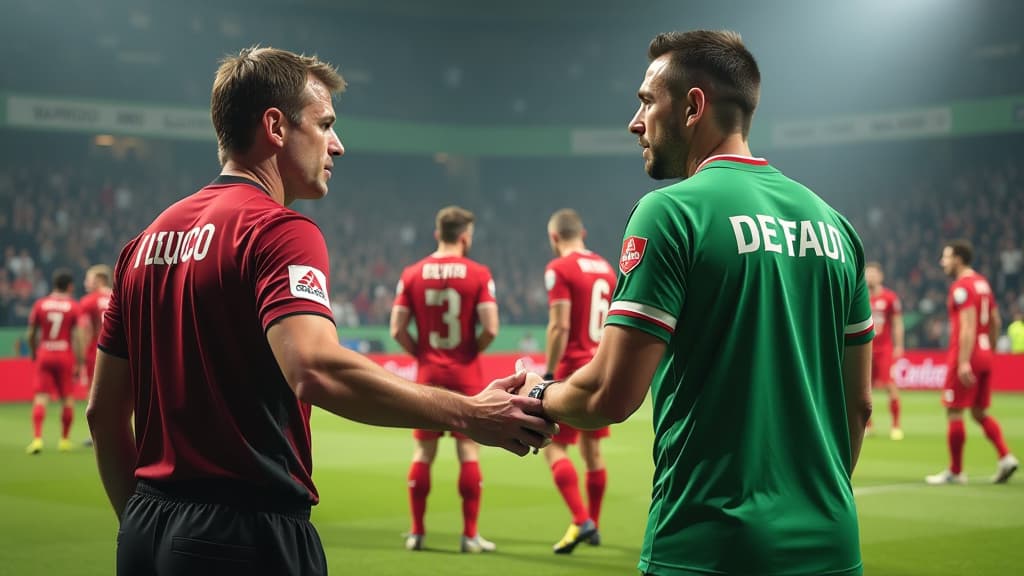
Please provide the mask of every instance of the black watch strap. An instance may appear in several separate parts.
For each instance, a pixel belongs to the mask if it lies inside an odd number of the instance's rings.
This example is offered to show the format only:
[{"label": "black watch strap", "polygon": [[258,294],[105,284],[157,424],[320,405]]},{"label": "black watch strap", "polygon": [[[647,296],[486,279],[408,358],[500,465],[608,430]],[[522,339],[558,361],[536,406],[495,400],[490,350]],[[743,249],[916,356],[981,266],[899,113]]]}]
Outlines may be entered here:
[{"label": "black watch strap", "polygon": [[547,387],[556,382],[552,380],[546,380],[541,382],[534,386],[531,390],[528,395],[531,398],[535,398],[539,400],[542,400]]}]

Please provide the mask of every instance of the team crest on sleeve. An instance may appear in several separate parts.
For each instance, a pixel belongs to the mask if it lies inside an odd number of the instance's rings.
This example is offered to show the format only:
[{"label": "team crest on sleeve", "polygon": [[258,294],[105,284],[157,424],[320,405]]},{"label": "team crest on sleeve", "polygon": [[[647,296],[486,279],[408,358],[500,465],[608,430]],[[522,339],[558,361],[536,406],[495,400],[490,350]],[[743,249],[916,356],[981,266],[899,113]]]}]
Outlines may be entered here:
[{"label": "team crest on sleeve", "polygon": [[496,288],[495,283],[493,279],[489,279],[487,285],[487,289],[489,293],[492,298],[496,298]]},{"label": "team crest on sleeve", "polygon": [[961,305],[965,303],[967,299],[968,295],[967,290],[963,287],[958,287],[954,289],[953,296],[953,300],[957,305]]},{"label": "team crest on sleeve", "polygon": [[401,295],[404,290],[404,282],[401,280],[399,280],[396,286],[395,292],[396,296],[396,297],[400,295]]},{"label": "team crest on sleeve", "polygon": [[317,268],[303,265],[288,265],[290,294],[295,297],[310,300],[321,304],[330,309],[330,303],[326,289],[327,283],[325,274]]},{"label": "team crest on sleeve", "polygon": [[619,269],[624,274],[628,274],[640,264],[643,258],[648,239],[636,236],[629,236],[624,239],[619,262]]},{"label": "team crest on sleeve", "polygon": [[546,270],[544,277],[545,289],[550,292],[554,287],[556,283],[556,276],[554,270]]}]

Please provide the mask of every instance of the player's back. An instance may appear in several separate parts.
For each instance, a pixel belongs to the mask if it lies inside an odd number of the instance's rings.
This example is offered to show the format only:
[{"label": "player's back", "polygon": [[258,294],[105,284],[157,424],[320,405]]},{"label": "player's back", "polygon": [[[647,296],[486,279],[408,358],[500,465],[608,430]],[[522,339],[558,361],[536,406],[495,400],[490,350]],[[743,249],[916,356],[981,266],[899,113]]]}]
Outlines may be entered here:
[{"label": "player's back", "polygon": [[871,295],[871,305],[875,336],[872,342],[873,349],[891,349],[893,344],[892,335],[892,322],[895,315],[901,312],[899,300],[895,293],[891,290],[884,287],[876,293]]},{"label": "player's back", "polygon": [[493,280],[487,267],[465,257],[440,255],[432,255],[403,270],[396,305],[408,307],[416,324],[419,355],[418,362],[439,366],[476,363],[478,355],[476,336],[479,306],[495,305]]},{"label": "player's back", "polygon": [[57,294],[51,294],[39,299],[34,305],[31,314],[31,321],[38,327],[39,339],[39,350],[50,352],[69,352],[73,350],[72,343],[72,329],[80,313],[79,305],[69,296]]},{"label": "player's back", "polygon": [[986,277],[974,271],[952,282],[947,301],[947,307],[950,317],[950,353],[955,354],[958,349],[961,329],[960,312],[964,309],[972,309],[976,320],[976,328],[972,353],[972,357],[978,359],[988,359],[994,348],[989,334],[993,311],[996,305],[991,286]]},{"label": "player's back", "polygon": [[570,304],[570,321],[569,334],[563,361],[572,364],[589,361],[595,353],[601,337],[604,320],[607,315],[616,280],[615,272],[611,265],[598,254],[585,250],[571,253],[551,261],[545,273],[545,282],[551,303],[566,301]]},{"label": "player's back", "polygon": [[96,290],[82,297],[79,303],[81,315],[88,318],[92,327],[92,332],[89,345],[91,349],[95,349],[100,328],[102,326],[103,316],[109,305],[110,293],[108,290]]},{"label": "player's back", "polygon": [[212,184],[166,209],[120,255],[113,303],[122,324],[135,390],[136,412],[149,415],[137,421],[139,444],[137,477],[162,481],[213,479],[253,484],[283,501],[299,504],[317,500],[310,476],[308,418],[310,407],[298,401],[286,382],[265,337],[260,315],[290,306],[286,293],[319,302],[329,311],[323,279],[298,260],[280,277],[267,278],[266,269],[279,270],[276,260],[302,239],[272,240],[290,221],[309,219],[276,203],[265,191],[246,179],[221,176]]},{"label": "player's back", "polygon": [[[854,573],[860,565],[858,526],[850,478],[851,457],[842,372],[845,334],[870,333],[870,308],[863,280],[864,255],[859,238],[846,220],[804,186],[789,179],[763,161],[716,160],[689,179],[654,192],[641,200],[665,208],[655,218],[672,230],[670,244],[682,260],[678,280],[667,267],[651,283],[681,283],[684,295],[675,330],[651,391],[655,409],[655,494],[643,555],[649,562],[686,557],[689,569],[719,573],[797,574]],[[626,238],[638,244],[622,261],[642,259],[644,238]],[[857,297],[864,318],[849,318]]]}]

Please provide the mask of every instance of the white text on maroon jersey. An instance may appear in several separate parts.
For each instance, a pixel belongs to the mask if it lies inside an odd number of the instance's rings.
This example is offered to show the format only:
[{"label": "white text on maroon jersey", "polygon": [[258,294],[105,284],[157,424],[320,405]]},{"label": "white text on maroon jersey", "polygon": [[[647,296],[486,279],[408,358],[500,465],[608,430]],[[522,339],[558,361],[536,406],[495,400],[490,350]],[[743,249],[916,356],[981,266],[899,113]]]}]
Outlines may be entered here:
[{"label": "white text on maroon jersey", "polygon": [[42,311],[52,311],[67,312],[71,310],[72,304],[71,300],[61,299],[46,299],[42,301],[40,307]]},{"label": "white text on maroon jersey", "polygon": [[190,261],[202,261],[207,254],[216,230],[214,224],[205,224],[186,231],[162,231],[149,233],[144,236],[138,246],[134,263],[136,269],[140,264],[149,265],[172,265]]},{"label": "white text on maroon jersey", "polygon": [[463,279],[467,277],[467,266],[462,263],[424,263],[422,270],[422,278],[426,280],[433,279]]}]

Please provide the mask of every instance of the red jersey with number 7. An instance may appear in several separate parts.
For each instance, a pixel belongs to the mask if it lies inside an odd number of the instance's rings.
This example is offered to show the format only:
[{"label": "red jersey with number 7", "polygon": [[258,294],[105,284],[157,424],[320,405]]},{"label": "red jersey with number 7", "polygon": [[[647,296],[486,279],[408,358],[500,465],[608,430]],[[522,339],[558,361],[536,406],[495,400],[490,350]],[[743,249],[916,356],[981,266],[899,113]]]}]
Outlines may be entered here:
[{"label": "red jersey with number 7", "polygon": [[418,363],[437,366],[464,365],[476,362],[479,354],[476,341],[476,330],[479,308],[496,305],[494,281],[488,268],[465,257],[432,255],[404,269],[397,287],[394,306],[408,308],[416,325],[418,336]]},{"label": "red jersey with number 7", "polygon": [[616,282],[615,270],[603,257],[584,249],[555,259],[548,264],[545,273],[545,286],[547,290],[549,303],[568,302],[570,306],[570,328],[566,350],[560,362],[577,366],[590,360],[594,355],[601,337],[604,322],[608,312],[611,298]]},{"label": "red jersey with number 7", "polygon": [[993,346],[989,334],[992,313],[996,308],[996,303],[988,280],[980,274],[972,272],[952,282],[947,302],[947,307],[950,318],[950,358],[954,367],[959,349],[960,331],[960,311],[969,308],[974,308],[976,316],[976,330],[971,358],[972,364],[978,361],[985,362],[991,359]]},{"label": "red jersey with number 7", "polygon": [[71,332],[81,312],[78,304],[69,296],[50,294],[36,301],[30,314],[29,323],[38,327],[39,333],[38,349],[41,353],[50,352],[71,353],[73,349],[71,337]]}]

